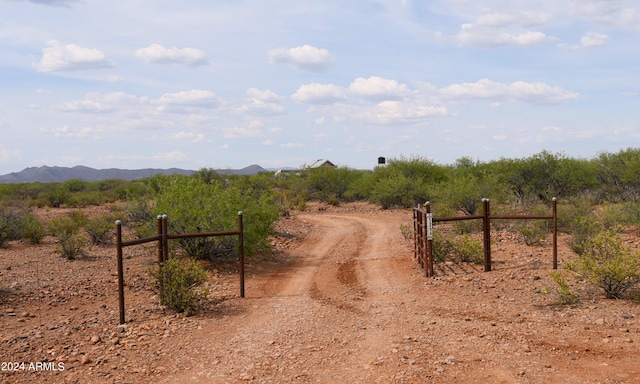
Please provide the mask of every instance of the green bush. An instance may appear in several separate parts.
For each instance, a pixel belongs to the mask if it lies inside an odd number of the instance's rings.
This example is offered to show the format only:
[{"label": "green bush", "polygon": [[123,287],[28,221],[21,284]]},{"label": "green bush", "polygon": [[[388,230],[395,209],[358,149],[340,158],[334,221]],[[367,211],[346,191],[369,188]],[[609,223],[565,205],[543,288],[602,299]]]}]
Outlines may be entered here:
[{"label": "green bush", "polygon": [[161,267],[152,268],[150,272],[153,286],[158,290],[162,304],[178,312],[190,312],[198,307],[208,295],[208,290],[199,289],[207,278],[207,272],[194,260],[189,260],[182,262],[173,256]]},{"label": "green bush", "polygon": [[79,231],[83,223],[81,219],[81,215],[73,213],[67,216],[53,219],[49,222],[49,230],[53,236],[57,237],[58,243],[55,251],[60,254],[68,260],[72,260],[75,259],[83,254],[85,245],[85,239],[80,235]]},{"label": "green bush", "polygon": [[573,304],[577,301],[579,296],[577,292],[567,283],[562,274],[558,271],[554,271],[548,272],[556,284],[555,293],[558,299],[558,303],[564,305]]},{"label": "green bush", "polygon": [[7,241],[16,240],[20,238],[21,231],[22,227],[22,220],[19,213],[16,209],[8,208],[0,208],[0,247],[4,247]]},{"label": "green bush", "polygon": [[[259,198],[246,193],[246,189],[242,190],[232,187],[225,188],[219,183],[206,184],[201,178],[182,176],[172,176],[158,182],[159,191],[155,201],[155,214],[168,214],[168,225],[171,233],[188,233],[230,231],[238,229],[238,212],[243,211],[244,237],[244,250],[249,254],[258,249],[269,249],[268,237],[272,232],[271,225],[278,219],[280,210],[274,202],[274,195],[263,193]],[[238,244],[238,236],[219,236],[215,237],[182,239],[178,243],[189,256],[201,259],[206,258],[213,259],[233,253]],[[155,220],[151,226],[155,227]]]},{"label": "green bush", "polygon": [[89,236],[90,240],[93,245],[100,245],[106,243],[109,239],[112,233],[116,219],[113,215],[102,215],[92,219],[88,219],[84,225],[85,230]]},{"label": "green bush", "polygon": [[575,260],[568,265],[569,269],[573,271],[593,285],[602,288],[607,298],[619,298],[629,289],[637,285],[640,281],[640,253],[634,252],[628,247],[624,245],[619,235],[612,231],[602,231],[584,243],[583,253]]},{"label": "green bush", "polygon": [[23,209],[12,207],[0,208],[0,247],[4,246],[6,241],[23,239],[32,244],[38,244],[44,236],[44,230],[42,225],[38,219],[27,209]]},{"label": "green bush", "polygon": [[463,235],[456,238],[453,243],[453,252],[456,257],[462,262],[470,262],[475,264],[479,264],[483,263],[483,246],[481,241],[473,238],[467,235]]},{"label": "green bush", "polygon": [[31,244],[39,244],[42,240],[45,234],[44,228],[42,224],[35,215],[29,212],[24,215],[21,227],[21,238],[25,240]]},{"label": "green bush", "polygon": [[518,228],[518,232],[524,237],[525,243],[529,246],[542,245],[546,237],[548,232],[546,223],[541,220],[537,220],[532,223],[528,223]]},{"label": "green bush", "polygon": [[599,233],[602,231],[602,225],[597,221],[593,215],[581,216],[575,218],[571,225],[571,229],[572,239],[570,244],[573,251],[582,256],[587,250],[589,242]]},{"label": "green bush", "polygon": [[49,186],[49,188],[43,192],[45,201],[47,202],[50,207],[55,208],[59,207],[63,204],[67,203],[71,196],[70,192],[65,185],[54,185]]}]

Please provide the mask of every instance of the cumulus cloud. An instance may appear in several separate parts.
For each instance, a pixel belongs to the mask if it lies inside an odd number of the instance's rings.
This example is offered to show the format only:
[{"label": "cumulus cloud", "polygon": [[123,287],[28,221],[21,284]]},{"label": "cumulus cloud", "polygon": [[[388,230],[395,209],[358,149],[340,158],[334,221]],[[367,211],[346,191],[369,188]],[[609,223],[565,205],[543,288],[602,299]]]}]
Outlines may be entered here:
[{"label": "cumulus cloud", "polygon": [[512,25],[521,25],[526,27],[530,27],[543,25],[551,19],[551,15],[544,13],[525,12],[511,13],[506,13],[497,12],[493,13],[484,14],[478,17],[474,24],[481,27],[504,27]]},{"label": "cumulus cloud", "polygon": [[106,113],[115,111],[119,107],[132,107],[130,106],[146,102],[146,98],[141,98],[122,92],[113,92],[108,94],[96,93],[89,93],[82,99],[62,103],[62,104],[56,108],[61,111],[68,112],[97,113]]},{"label": "cumulus cloud", "polygon": [[181,48],[171,47],[167,48],[159,44],[152,44],[148,47],[136,50],[135,55],[141,58],[147,63],[168,64],[175,63],[191,66],[209,65],[206,52],[193,48]]},{"label": "cumulus cloud", "polygon": [[73,44],[64,45],[55,40],[49,42],[48,47],[44,48],[40,62],[32,64],[36,69],[41,72],[68,71],[94,69],[110,68],[115,65],[105,55],[102,51],[94,48],[86,48]]},{"label": "cumulus cloud", "polygon": [[553,104],[579,97],[579,93],[571,92],[559,87],[540,82],[532,82],[517,81],[509,84],[496,82],[487,79],[483,79],[473,83],[454,84],[440,89],[440,94],[447,99],[477,99],[500,100],[511,100],[534,103],[535,104]]},{"label": "cumulus cloud", "polygon": [[266,102],[274,102],[282,100],[282,97],[278,96],[275,92],[268,90],[263,90],[256,88],[249,88],[246,93],[250,98]]},{"label": "cumulus cloud", "polygon": [[310,45],[304,45],[302,46],[288,49],[284,48],[274,50],[269,53],[269,62],[279,64],[279,63],[288,64],[300,70],[311,72],[324,72],[332,65],[334,60],[327,49],[316,48]]},{"label": "cumulus cloud", "polygon": [[161,136],[153,135],[150,140],[159,141],[185,141],[193,143],[199,143],[204,141],[204,135],[199,133],[189,132],[185,132],[181,131],[179,132],[171,133],[170,135],[162,137]]},{"label": "cumulus cloud", "polygon": [[351,93],[359,95],[366,99],[375,100],[395,100],[400,99],[410,93],[410,92],[407,86],[399,83],[395,80],[387,79],[375,76],[373,76],[366,79],[364,78],[358,78],[349,85],[348,89]]},{"label": "cumulus cloud", "polygon": [[78,0],[27,0],[28,2],[36,4],[55,6],[69,7],[76,3],[78,3]]},{"label": "cumulus cloud", "polygon": [[20,159],[21,157],[20,152],[17,150],[10,150],[0,146],[0,163],[7,163],[13,160]]},{"label": "cumulus cloud", "polygon": [[491,47],[502,46],[528,46],[545,44],[557,40],[554,38],[546,35],[545,33],[537,31],[528,31],[520,33],[514,33],[503,30],[491,28],[479,28],[473,24],[463,24],[460,31],[456,36],[456,39],[460,45],[465,46]]},{"label": "cumulus cloud", "polygon": [[446,36],[441,32],[436,32],[436,37],[445,42],[454,42],[462,46],[492,47],[507,46],[528,46],[546,44],[554,41],[557,39],[540,31],[531,30],[532,27],[538,27],[547,24],[551,19],[550,14],[539,12],[485,12],[471,22],[462,24],[458,33],[452,36]]},{"label": "cumulus cloud", "polygon": [[167,93],[162,95],[155,103],[167,106],[172,105],[177,106],[208,107],[213,107],[219,104],[219,100],[213,92],[206,90],[191,90],[189,91],[184,91],[173,93]]},{"label": "cumulus cloud", "polygon": [[407,123],[416,120],[440,116],[447,116],[448,112],[446,107],[425,105],[419,102],[407,102],[386,100],[373,106],[354,111],[353,117],[357,119],[366,121],[377,124],[385,124],[402,122]]},{"label": "cumulus cloud", "polygon": [[333,84],[325,84],[313,83],[300,86],[296,92],[292,95],[292,99],[297,102],[303,103],[324,105],[331,104],[342,101],[346,99],[346,93],[343,88]]},{"label": "cumulus cloud", "polygon": [[581,39],[580,44],[567,44],[565,43],[557,45],[561,48],[576,49],[599,47],[603,45],[609,40],[609,36],[605,34],[594,32],[589,32],[582,36]]},{"label": "cumulus cloud", "polygon": [[247,138],[262,137],[260,130],[240,127],[234,127],[230,128],[223,128],[223,138]]}]

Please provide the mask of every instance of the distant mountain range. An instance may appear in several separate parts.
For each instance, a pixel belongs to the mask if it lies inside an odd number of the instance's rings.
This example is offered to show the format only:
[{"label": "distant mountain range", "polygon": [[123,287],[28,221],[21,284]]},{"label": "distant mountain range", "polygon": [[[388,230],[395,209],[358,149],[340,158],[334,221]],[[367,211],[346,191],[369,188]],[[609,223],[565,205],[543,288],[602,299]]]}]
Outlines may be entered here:
[{"label": "distant mountain range", "polygon": [[[67,167],[47,166],[29,167],[21,171],[0,176],[0,184],[39,182],[61,182],[73,179],[79,179],[87,181],[96,181],[110,179],[135,180],[153,176],[159,174],[175,174],[190,175],[197,171],[174,168],[166,169],[151,169],[151,168],[132,170],[124,169],[96,169],[84,166]],[[241,169],[214,169],[218,174],[252,175],[268,171],[258,165],[251,165]]]}]

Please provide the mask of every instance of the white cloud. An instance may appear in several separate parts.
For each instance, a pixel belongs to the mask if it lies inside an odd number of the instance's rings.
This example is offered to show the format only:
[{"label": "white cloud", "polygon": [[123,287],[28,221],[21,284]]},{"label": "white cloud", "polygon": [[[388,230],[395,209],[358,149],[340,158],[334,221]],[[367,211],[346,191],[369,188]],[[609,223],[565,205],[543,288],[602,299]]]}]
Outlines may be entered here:
[{"label": "white cloud", "polygon": [[78,2],[80,0],[26,0],[31,3],[55,6],[69,7],[74,4]]},{"label": "white cloud", "polygon": [[54,40],[49,42],[48,47],[44,48],[40,62],[32,64],[36,69],[41,72],[67,71],[95,69],[110,68],[115,65],[105,55],[102,51],[94,48],[84,48],[74,44],[70,44],[64,45]]},{"label": "white cloud", "polygon": [[541,82],[529,83],[531,82],[517,81],[509,84],[495,82],[487,79],[483,79],[473,83],[452,84],[440,90],[441,95],[447,99],[478,99],[501,100],[513,100],[538,104],[552,104],[580,97],[578,93],[567,91],[560,87],[552,86]]},{"label": "white cloud", "polygon": [[589,32],[582,36],[580,44],[570,45],[572,44],[559,44],[558,46],[562,48],[574,49],[589,48],[601,46],[605,44],[608,40],[609,36],[605,34],[594,32]]},{"label": "white cloud", "polygon": [[377,124],[383,124],[407,122],[433,117],[442,116],[447,116],[448,112],[446,107],[425,105],[419,102],[407,102],[386,100],[374,106],[354,111],[352,117],[358,119],[363,120]]},{"label": "white cloud", "polygon": [[235,127],[231,128],[223,128],[223,138],[247,138],[260,137],[262,136],[260,130],[256,129],[251,129],[239,127]]},{"label": "white cloud", "polygon": [[604,0],[570,0],[569,13],[570,16],[580,18],[595,23],[622,28],[626,28],[636,30],[640,30],[640,15],[637,9],[626,5],[637,5],[636,1]]},{"label": "white cloud", "polygon": [[302,46],[288,49],[284,48],[274,50],[269,53],[269,63],[280,63],[289,64],[298,69],[310,72],[324,72],[332,65],[334,60],[327,49],[316,48],[310,45],[304,45]]},{"label": "white cloud", "polygon": [[66,112],[100,113],[106,113],[115,111],[119,107],[126,107],[128,108],[134,105],[138,105],[145,102],[147,98],[141,98],[122,92],[114,92],[105,94],[97,93],[90,93],[86,95],[84,99],[65,102],[58,107],[59,110]]},{"label": "white cloud", "polygon": [[249,97],[245,104],[240,107],[234,109],[233,111],[238,114],[248,114],[264,116],[270,116],[281,115],[285,113],[285,108],[277,103],[279,101],[283,99],[275,93],[269,90],[262,90],[255,88],[251,88],[246,92]]},{"label": "white cloud", "polygon": [[544,13],[525,12],[513,13],[503,13],[498,12],[494,13],[489,13],[481,15],[475,22],[474,24],[481,27],[503,27],[513,25],[521,25],[527,27],[538,26],[543,25],[551,19],[551,15]]},{"label": "white cloud", "polygon": [[303,103],[324,105],[338,102],[346,99],[346,93],[343,88],[332,84],[325,84],[313,83],[300,86],[296,92],[292,95],[292,99],[297,102]]},{"label": "white cloud", "polygon": [[374,100],[395,100],[400,99],[410,93],[409,89],[406,85],[398,83],[396,80],[386,79],[377,76],[373,76],[366,79],[364,78],[357,78],[349,85],[348,90],[352,93],[359,95],[367,99]]},{"label": "white cloud", "polygon": [[221,102],[213,92],[206,90],[199,90],[195,89],[188,91],[184,91],[173,93],[168,93],[164,94],[157,100],[153,103],[161,104],[160,110],[166,110],[167,107],[177,107],[181,106],[185,107],[212,108],[217,106]]},{"label": "white cloud", "polygon": [[174,63],[185,64],[191,66],[209,65],[207,54],[203,51],[198,49],[186,47],[187,48],[181,48],[171,47],[167,48],[159,44],[153,44],[148,47],[136,50],[135,55],[141,58],[148,63],[169,64]]},{"label": "white cloud", "polygon": [[151,140],[156,141],[184,141],[194,143],[199,143],[204,141],[204,135],[202,134],[190,132],[184,132],[176,132],[164,137],[162,137],[155,135],[151,136]]},{"label": "white cloud", "polygon": [[301,143],[288,142],[290,143],[281,144],[280,147],[285,148],[295,148],[304,147],[305,145]]},{"label": "white cloud", "polygon": [[581,39],[582,46],[587,47],[585,48],[600,46],[606,43],[609,37],[608,35],[594,32],[591,32],[584,35]]},{"label": "white cloud", "polygon": [[462,24],[458,33],[453,36],[447,36],[440,32],[435,33],[436,38],[444,42],[454,41],[463,46],[491,47],[506,46],[529,46],[547,44],[557,39],[540,31],[529,30],[533,27],[544,26],[550,22],[551,17],[548,13],[527,11],[513,12],[493,12],[484,10],[473,22]]},{"label": "white cloud", "polygon": [[256,88],[251,88],[247,90],[246,94],[250,97],[254,99],[266,102],[274,102],[282,100],[282,97],[278,96],[275,92],[268,90],[263,90]]},{"label": "white cloud", "polygon": [[520,33],[513,33],[502,30],[494,29],[477,28],[472,24],[464,24],[456,37],[456,39],[460,45],[465,46],[493,47],[500,46],[528,46],[545,44],[557,40],[554,38],[546,35],[545,33],[537,31],[528,31]]},{"label": "white cloud", "polygon": [[158,153],[152,156],[152,159],[156,161],[161,161],[167,163],[186,160],[189,159],[187,155],[179,151],[173,151],[169,152],[164,152]]},{"label": "white cloud", "polygon": [[17,160],[21,159],[20,151],[16,150],[10,150],[0,146],[0,162],[3,163],[7,163],[13,160]]}]

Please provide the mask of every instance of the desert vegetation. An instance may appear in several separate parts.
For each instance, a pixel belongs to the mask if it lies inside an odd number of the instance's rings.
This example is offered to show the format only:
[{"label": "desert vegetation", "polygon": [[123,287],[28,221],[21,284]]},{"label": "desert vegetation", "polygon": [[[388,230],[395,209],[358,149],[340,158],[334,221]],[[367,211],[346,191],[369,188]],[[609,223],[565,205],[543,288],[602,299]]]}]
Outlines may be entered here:
[{"label": "desert vegetation", "polygon": [[[268,249],[272,226],[281,214],[286,216],[291,210],[304,210],[306,202],[313,200],[335,205],[356,201],[367,201],[385,208],[409,208],[430,200],[435,216],[476,214],[484,197],[491,198],[493,209],[505,213],[539,213],[548,210],[552,197],[558,198],[559,230],[571,235],[571,246],[577,258],[562,275],[554,275],[562,301],[574,302],[569,281],[583,279],[604,290],[607,297],[637,297],[639,266],[637,251],[624,244],[624,234],[640,228],[640,149],[629,148],[615,153],[604,152],[590,159],[578,159],[544,151],[526,158],[502,159],[483,162],[464,157],[446,166],[422,157],[396,158],[371,171],[350,169],[346,167],[310,169],[297,175],[276,176],[270,172],[249,176],[221,175],[206,167],[191,175],[160,175],[137,181],[107,180],[96,182],[72,180],[61,183],[0,184],[0,248],[15,240],[36,244],[46,235],[56,236],[60,255],[69,260],[80,258],[88,246],[100,246],[110,242],[114,221],[121,218],[136,236],[144,237],[154,232],[156,215],[168,214],[171,232],[217,231],[235,228],[238,211],[243,211],[245,220],[245,247],[249,253]],[[480,228],[474,224],[458,222],[451,233],[436,239],[437,256],[441,261],[451,255],[455,261],[477,262],[480,248],[473,236]],[[175,244],[171,252],[191,259],[215,260],[232,255],[237,246],[235,237],[210,239],[188,239]],[[543,244],[551,229],[548,223],[523,223],[506,224],[502,229],[516,233],[530,246]],[[41,223],[31,212],[34,207],[56,210],[60,207],[76,207],[79,211]],[[108,205],[112,213],[88,219],[79,209],[91,205]]]}]

